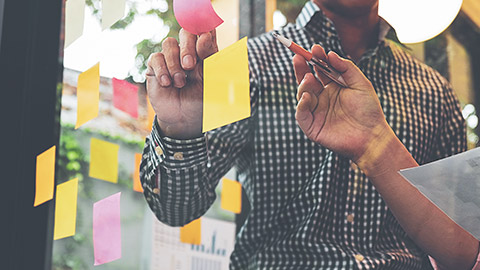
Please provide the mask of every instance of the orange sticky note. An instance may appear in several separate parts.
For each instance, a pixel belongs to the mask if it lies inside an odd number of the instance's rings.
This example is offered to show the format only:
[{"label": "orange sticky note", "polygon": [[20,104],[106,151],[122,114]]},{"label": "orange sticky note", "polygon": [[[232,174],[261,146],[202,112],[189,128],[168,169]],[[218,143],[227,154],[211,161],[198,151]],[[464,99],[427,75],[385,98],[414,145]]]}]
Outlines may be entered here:
[{"label": "orange sticky note", "polygon": [[77,89],[77,121],[75,127],[75,129],[79,128],[82,125],[94,118],[98,117],[99,107],[99,86],[100,82],[99,63],[98,63],[86,71],[80,74],[78,78]]},{"label": "orange sticky note", "polygon": [[181,242],[190,244],[199,245],[201,244],[201,218],[199,218],[180,228],[180,240]]},{"label": "orange sticky note", "polygon": [[238,214],[241,212],[242,194],[242,190],[240,182],[224,178],[222,181],[221,204],[221,208]]},{"label": "orange sticky note", "polygon": [[98,139],[94,138],[91,138],[90,147],[90,163],[89,176],[110,182],[117,183],[118,179],[118,159],[119,145]]},{"label": "orange sticky note", "polygon": [[76,219],[77,205],[78,183],[78,178],[76,178],[61,184],[57,185],[55,212],[54,241],[55,240],[75,235],[76,229]]},{"label": "orange sticky note", "polygon": [[133,187],[134,191],[141,192],[143,192],[143,188],[140,181],[140,175],[139,173],[140,165],[142,158],[142,154],[138,153],[136,153],[135,156],[135,163],[134,172],[133,183]]},{"label": "orange sticky note", "polygon": [[34,206],[37,206],[53,198],[54,190],[55,163],[56,146],[53,146],[36,157],[36,189],[35,193]]},{"label": "orange sticky note", "polygon": [[203,113],[202,132],[206,132],[213,129],[250,117],[251,113],[250,102],[250,92],[249,71],[247,43],[247,38],[244,38],[230,46],[207,58],[204,62],[204,83],[203,106]]}]

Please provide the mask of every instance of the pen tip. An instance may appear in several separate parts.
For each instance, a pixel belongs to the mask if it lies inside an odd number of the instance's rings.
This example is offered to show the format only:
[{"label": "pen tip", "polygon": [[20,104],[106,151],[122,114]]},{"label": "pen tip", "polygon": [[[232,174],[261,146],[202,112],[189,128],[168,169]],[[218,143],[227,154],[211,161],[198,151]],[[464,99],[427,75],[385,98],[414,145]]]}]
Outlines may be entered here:
[{"label": "pen tip", "polygon": [[278,38],[279,35],[278,34],[273,32],[272,35],[276,38]]}]

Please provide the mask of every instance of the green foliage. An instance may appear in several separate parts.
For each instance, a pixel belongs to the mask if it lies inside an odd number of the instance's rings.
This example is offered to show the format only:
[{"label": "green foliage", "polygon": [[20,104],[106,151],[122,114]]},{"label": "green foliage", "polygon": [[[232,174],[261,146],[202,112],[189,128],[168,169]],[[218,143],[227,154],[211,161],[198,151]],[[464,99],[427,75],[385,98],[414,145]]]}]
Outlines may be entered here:
[{"label": "green foliage", "polygon": [[308,0],[278,0],[277,3],[277,7],[287,19],[288,22],[293,23],[303,7]]}]

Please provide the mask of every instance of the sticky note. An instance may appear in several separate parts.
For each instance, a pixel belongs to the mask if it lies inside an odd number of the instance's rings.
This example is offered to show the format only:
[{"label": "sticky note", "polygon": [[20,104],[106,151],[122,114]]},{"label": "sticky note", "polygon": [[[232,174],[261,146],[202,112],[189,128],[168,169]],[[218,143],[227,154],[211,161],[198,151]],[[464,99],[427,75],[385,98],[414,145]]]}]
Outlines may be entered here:
[{"label": "sticky note", "polygon": [[246,37],[230,46],[207,58],[204,62],[204,85],[203,108],[203,116],[202,131],[204,132],[238,121],[250,117],[250,91],[247,43]]},{"label": "sticky note", "polygon": [[53,198],[54,190],[55,164],[56,146],[53,146],[37,156],[36,161],[36,186],[34,204],[35,207]]},{"label": "sticky note", "polygon": [[201,244],[201,218],[194,220],[188,224],[180,228],[180,240],[181,242],[190,244],[199,245]]},{"label": "sticky note", "polygon": [[114,107],[127,113],[136,119],[138,116],[138,86],[137,86],[126,81],[114,78],[112,79],[113,93],[113,103]]},{"label": "sticky note", "polygon": [[98,265],[110,262],[121,258],[121,234],[120,211],[120,199],[121,191],[97,202],[93,206],[93,234],[94,256],[94,265]]},{"label": "sticky note", "polygon": [[98,116],[99,108],[99,90],[100,80],[99,67],[99,63],[98,63],[86,71],[80,74],[78,78],[77,89],[77,121],[75,127],[75,129],[79,128],[82,125],[94,118]]},{"label": "sticky note", "polygon": [[91,138],[90,145],[90,161],[89,176],[110,182],[117,183],[118,179],[118,159],[119,145],[98,139],[94,138]]},{"label": "sticky note", "polygon": [[241,184],[237,181],[232,180],[224,178],[222,181],[221,204],[221,208],[238,214],[241,212],[242,195],[242,191]]},{"label": "sticky note", "polygon": [[76,40],[83,34],[84,20],[85,4],[85,0],[67,0],[65,6],[65,35],[64,48],[66,48]]},{"label": "sticky note", "polygon": [[152,106],[148,97],[147,95],[147,112],[148,114],[147,119],[146,130],[151,130],[153,124],[154,118],[156,114]]},{"label": "sticky note", "polygon": [[75,235],[76,229],[77,197],[78,191],[78,178],[75,178],[64,183],[57,185],[55,212],[54,235],[54,240],[55,240]]},{"label": "sticky note", "polygon": [[180,26],[189,32],[193,34],[198,35],[208,32],[214,29],[222,23],[223,21],[217,14],[213,8],[210,0],[174,0],[173,3],[174,14]]},{"label": "sticky note", "polygon": [[239,0],[213,0],[212,4],[217,13],[221,18],[225,18],[225,22],[216,28],[216,32],[217,42],[219,50],[221,50],[231,45],[239,40],[239,11],[240,7]]},{"label": "sticky note", "polygon": [[134,191],[141,192],[143,192],[143,188],[141,184],[139,171],[142,158],[142,154],[138,153],[135,153],[135,164],[134,168],[133,187]]},{"label": "sticky note", "polygon": [[102,0],[102,30],[109,28],[119,20],[124,17],[125,11],[125,0]]}]

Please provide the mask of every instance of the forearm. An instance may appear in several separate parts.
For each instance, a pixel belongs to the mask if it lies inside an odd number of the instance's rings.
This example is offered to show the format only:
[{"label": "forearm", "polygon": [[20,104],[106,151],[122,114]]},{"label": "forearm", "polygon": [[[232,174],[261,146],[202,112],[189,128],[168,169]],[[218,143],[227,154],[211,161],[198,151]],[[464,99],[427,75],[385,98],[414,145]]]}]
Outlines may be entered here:
[{"label": "forearm", "polygon": [[151,135],[147,139],[145,146],[140,172],[140,176],[144,189],[145,196],[150,207],[160,221],[173,226],[181,226],[202,215],[208,210],[216,198],[215,189],[219,181],[230,169],[238,156],[249,141],[248,119],[210,132],[208,142],[204,136],[188,140],[179,140],[161,136],[158,130],[158,126],[154,125]]},{"label": "forearm", "polygon": [[479,245],[478,241],[454,222],[397,172],[402,169],[419,166],[408,151],[391,130],[388,135],[375,141],[375,146],[361,158],[357,162],[382,196],[401,226],[414,241],[427,253],[447,269],[471,269],[475,262]]}]

